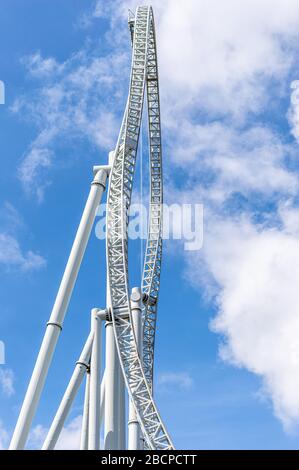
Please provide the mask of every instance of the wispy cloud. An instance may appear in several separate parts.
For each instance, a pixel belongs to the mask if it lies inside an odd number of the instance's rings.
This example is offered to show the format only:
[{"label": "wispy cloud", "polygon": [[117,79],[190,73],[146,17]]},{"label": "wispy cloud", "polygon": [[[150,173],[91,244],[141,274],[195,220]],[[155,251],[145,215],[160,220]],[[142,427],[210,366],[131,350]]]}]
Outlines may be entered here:
[{"label": "wispy cloud", "polygon": [[[245,129],[237,129],[220,122],[214,122],[206,124],[183,122],[180,129],[180,133],[176,138],[175,144],[171,138],[168,144],[172,160],[177,167],[184,171],[185,177],[184,191],[190,200],[195,200],[194,197],[208,204],[213,204],[218,212],[234,194],[240,194],[247,198],[255,194],[265,197],[276,194],[280,197],[295,195],[298,190],[298,181],[296,173],[288,168],[287,162],[294,158],[295,150],[293,146],[284,142],[283,138],[269,127],[257,123],[249,128]],[[198,180],[198,185],[194,186],[194,178]],[[193,192],[193,196],[189,193]]]},{"label": "wispy cloud", "polygon": [[82,156],[76,154],[74,143],[84,139],[90,146],[107,151],[114,147],[119,125],[118,113],[122,95],[122,86],[125,74],[123,72],[127,66],[126,53],[121,50],[102,56],[98,56],[97,51],[87,47],[75,53],[64,62],[58,63],[54,57],[44,57],[38,52],[23,58],[22,62],[29,76],[39,81],[39,86],[30,94],[18,97],[11,107],[11,111],[18,115],[24,115],[37,128],[37,135],[25,152],[18,169],[18,176],[27,192],[34,192],[42,202],[45,189],[50,183],[50,170],[59,165],[61,147],[65,158],[67,146],[72,150],[74,161]]},{"label": "wispy cloud", "polygon": [[291,127],[291,132],[297,141],[298,143],[299,141],[299,80],[296,80],[291,83],[290,87],[292,91],[291,96],[290,105],[288,113],[289,122]]},{"label": "wispy cloud", "polygon": [[56,450],[63,450],[80,449],[80,441],[82,422],[82,416],[80,415],[70,421],[70,422],[63,430],[59,439],[57,443]]},{"label": "wispy cloud", "polygon": [[[209,228],[203,253],[204,260],[212,277],[212,282],[216,282],[215,301],[219,311],[211,324],[211,329],[221,335],[223,339],[220,348],[220,355],[223,360],[239,367],[244,367],[263,378],[264,391],[272,400],[275,413],[282,421],[286,430],[290,431],[299,421],[298,375],[299,359],[299,348],[298,335],[299,327],[298,312],[299,308],[297,290],[299,279],[298,261],[299,257],[299,244],[298,240],[299,226],[298,209],[284,206],[280,209],[282,229],[254,225],[246,216],[241,219],[229,220],[218,217]],[[196,269],[200,270],[200,263],[190,259],[190,281],[200,284]],[[209,278],[205,277],[205,283],[209,283]]]},{"label": "wispy cloud", "polygon": [[[82,419],[82,415],[78,415],[78,416],[72,419],[62,430],[61,434],[55,447],[55,450],[80,450],[80,442]],[[30,434],[28,444],[28,448],[37,449],[41,449],[48,432],[47,428],[41,425],[36,425],[32,430]]]},{"label": "wispy cloud", "polygon": [[4,450],[7,449],[9,437],[9,433],[8,432],[4,426],[2,421],[0,419],[0,450]]},{"label": "wispy cloud", "polygon": [[158,377],[157,384],[158,382],[158,386],[164,386],[168,388],[175,389],[175,388],[184,389],[189,389],[193,384],[193,379],[189,373],[187,372],[164,372],[166,373],[161,373]]},{"label": "wispy cloud", "polygon": [[7,397],[11,397],[15,393],[14,384],[14,374],[12,370],[4,368],[0,368],[0,386],[3,394]]},{"label": "wispy cloud", "polygon": [[[211,326],[222,338],[220,352],[223,359],[240,367],[244,367],[260,376],[274,405],[275,412],[287,428],[299,422],[297,339],[299,333],[297,284],[299,280],[298,266],[298,171],[294,163],[297,150],[287,137],[277,132],[277,116],[285,111],[289,90],[289,76],[297,76],[294,67],[298,53],[299,10],[297,0],[278,0],[232,0],[220,1],[189,0],[182,5],[181,0],[151,0],[156,14],[164,136],[166,144],[165,172],[172,182],[168,184],[168,197],[185,202],[194,201],[205,203],[205,218],[204,252],[186,258],[187,275],[201,294],[213,292],[218,311]],[[97,148],[109,150],[114,146],[119,126],[118,117],[123,108],[128,68],[128,38],[125,21],[128,7],[134,11],[137,1],[96,2],[89,14],[89,21],[112,17],[105,36],[112,48],[108,55],[101,56],[101,50],[85,47],[63,62],[35,53],[22,61],[28,73],[35,80],[42,80],[31,95],[17,99],[11,110],[27,115],[37,127],[37,136],[25,153],[19,169],[19,177],[26,189],[43,197],[44,187],[37,175],[44,175],[44,181],[49,184],[53,167],[59,164],[59,147],[62,135],[65,141],[84,138]],[[175,373],[161,375],[160,385],[190,386],[190,377]],[[298,138],[298,106],[292,101],[289,117],[293,137]],[[180,189],[175,185],[179,173]]]},{"label": "wispy cloud", "polygon": [[26,272],[40,269],[46,265],[46,260],[40,255],[30,250],[25,250],[22,248],[18,239],[18,231],[23,225],[23,221],[21,216],[12,204],[6,201],[0,211],[0,219],[1,223],[0,238],[0,264],[5,268],[14,268]]},{"label": "wispy cloud", "polygon": [[63,73],[64,65],[57,62],[55,58],[51,57],[47,58],[43,58],[40,51],[35,52],[35,53],[21,59],[21,63],[25,66],[27,70],[29,70],[31,76],[44,79],[49,77],[51,74],[55,74],[55,75]]},{"label": "wispy cloud", "polygon": [[24,252],[21,248],[19,243],[17,239],[10,235],[4,233],[0,233],[0,264],[6,267],[13,267],[18,268],[24,271],[35,270],[45,266],[46,262],[44,258],[38,254],[35,253],[30,250]]},{"label": "wispy cloud", "polygon": [[3,205],[0,208],[0,224],[2,228],[11,232],[15,231],[23,227],[24,223],[23,219],[21,215],[13,205],[8,201],[4,201]]},{"label": "wispy cloud", "polygon": [[[261,377],[263,387],[273,404],[275,414],[288,430],[299,424],[298,373],[298,297],[296,291],[299,280],[298,269],[298,174],[296,161],[297,149],[285,131],[278,132],[277,119],[283,118],[289,96],[289,77],[294,74],[298,45],[299,12],[297,2],[290,0],[287,10],[283,1],[215,1],[189,0],[182,9],[180,1],[157,2],[153,0],[157,20],[164,133],[168,155],[173,167],[164,167],[172,177],[166,186],[167,198],[172,201],[192,201],[203,202],[205,206],[204,250],[186,257],[188,281],[218,309],[211,328],[220,338],[220,355],[224,361],[245,368]],[[294,137],[298,137],[298,103],[293,100],[289,116]],[[183,177],[185,183],[177,189],[175,177],[177,169]],[[297,94],[297,81],[292,87]]]},{"label": "wispy cloud", "polygon": [[109,18],[112,11],[116,12],[117,17],[118,6],[121,4],[120,0],[114,0],[112,5],[112,2],[103,1],[99,0],[95,0],[92,4],[90,8],[85,10],[80,16],[77,21],[77,26],[84,29],[89,28],[93,23],[96,20]]}]

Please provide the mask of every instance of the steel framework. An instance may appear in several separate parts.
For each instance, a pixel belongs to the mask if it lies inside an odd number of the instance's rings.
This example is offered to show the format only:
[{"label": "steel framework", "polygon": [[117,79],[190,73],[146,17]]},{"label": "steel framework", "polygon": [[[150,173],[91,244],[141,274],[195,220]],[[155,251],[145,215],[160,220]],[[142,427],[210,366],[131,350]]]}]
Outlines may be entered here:
[{"label": "steel framework", "polygon": [[[124,448],[124,384],[130,400],[128,448],[142,449],[141,438],[146,448],[160,450],[173,448],[172,442],[163,423],[153,398],[153,375],[156,322],[162,255],[162,210],[163,198],[161,128],[157,55],[154,20],[152,8],[147,6],[139,6],[134,15],[128,15],[132,42],[132,61],[129,94],[115,151],[109,153],[109,165],[94,167],[94,178],[86,205],[56,299],[10,446],[11,450],[24,448],[45,381],[93,223],[96,209],[101,199],[108,176],[106,253],[107,265],[107,302],[105,310],[92,309],[91,331],[73,373],[44,443],[43,450],[54,448],[83,377],[87,371],[81,441],[81,449],[100,449],[100,426],[105,413],[105,431],[104,448]],[[134,288],[130,294],[128,272],[128,233],[129,213],[145,93],[147,98],[149,149],[150,188],[148,231],[141,288]],[[103,321],[106,325],[106,367],[101,381],[101,330]]]}]

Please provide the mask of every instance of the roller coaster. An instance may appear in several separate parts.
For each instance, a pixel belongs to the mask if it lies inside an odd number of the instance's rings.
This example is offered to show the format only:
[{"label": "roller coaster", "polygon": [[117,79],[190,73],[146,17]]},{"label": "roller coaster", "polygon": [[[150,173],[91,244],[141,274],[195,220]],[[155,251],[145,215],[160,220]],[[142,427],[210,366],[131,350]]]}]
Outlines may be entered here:
[{"label": "roller coaster", "polygon": [[[132,56],[129,92],[116,147],[110,152],[108,164],[94,167],[90,191],[58,292],[10,445],[10,449],[24,449],[41,396],[75,283],[95,218],[96,211],[108,183],[106,221],[106,252],[107,272],[105,308],[91,308],[91,330],[47,434],[42,449],[54,449],[83,379],[86,377],[80,448],[93,450],[104,449],[151,449],[158,450],[175,449],[153,398],[154,384],[153,379],[156,325],[162,256],[163,185],[160,104],[156,41],[153,11],[151,7],[139,6],[134,14],[130,13],[128,21],[132,46]],[[150,192],[149,199],[148,234],[144,256],[143,274],[139,287],[129,288],[128,227],[134,177],[143,111],[145,101],[147,105]],[[102,371],[102,330],[105,325],[105,367]],[[129,410],[126,418],[125,392],[128,392]],[[101,441],[101,428],[105,437]],[[126,434],[126,421],[129,429]]]}]

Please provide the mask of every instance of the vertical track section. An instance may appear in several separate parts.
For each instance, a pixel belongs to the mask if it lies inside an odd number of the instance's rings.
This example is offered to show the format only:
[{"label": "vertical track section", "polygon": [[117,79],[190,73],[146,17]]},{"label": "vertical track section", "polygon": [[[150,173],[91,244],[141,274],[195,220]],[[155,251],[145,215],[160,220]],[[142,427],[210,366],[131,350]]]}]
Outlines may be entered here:
[{"label": "vertical track section", "polygon": [[142,292],[147,295],[143,311],[143,370],[153,394],[153,375],[155,338],[158,298],[160,283],[162,256],[162,227],[163,205],[163,185],[162,160],[161,124],[157,57],[154,18],[152,17],[152,26],[149,31],[148,44],[147,69],[146,85],[147,87],[148,119],[149,150],[150,160],[150,196],[148,234],[144,261],[144,265],[142,283]]},{"label": "vertical track section", "polygon": [[[111,314],[119,357],[129,395],[135,407],[139,422],[148,447],[157,450],[173,449],[174,447],[155,404],[152,393],[153,357],[157,304],[160,279],[162,248],[162,180],[160,115],[157,61],[153,12],[151,7],[141,5],[136,11],[134,22],[132,63],[129,95],[122,125],[114,155],[113,165],[110,177],[107,201],[107,233],[106,242],[108,279],[111,298]],[[143,357],[139,356],[134,332],[130,304],[128,270],[128,232],[129,212],[144,98],[145,88],[147,89],[148,99],[150,166],[150,179],[151,183],[149,229],[145,259],[142,287],[148,298],[144,310],[144,330]]]}]

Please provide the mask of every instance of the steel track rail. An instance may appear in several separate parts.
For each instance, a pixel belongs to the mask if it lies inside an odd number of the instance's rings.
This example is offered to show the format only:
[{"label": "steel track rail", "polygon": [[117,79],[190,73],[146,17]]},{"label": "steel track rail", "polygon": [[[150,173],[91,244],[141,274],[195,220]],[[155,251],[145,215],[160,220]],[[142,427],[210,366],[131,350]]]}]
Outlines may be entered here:
[{"label": "steel track rail", "polygon": [[[107,234],[106,241],[108,278],[111,301],[111,313],[118,352],[128,392],[134,404],[140,425],[148,447],[156,450],[173,449],[173,445],[160,416],[152,396],[152,384],[157,302],[160,280],[162,248],[162,180],[160,115],[157,60],[154,23],[152,8],[143,6],[137,8],[134,23],[132,63],[129,95],[122,125],[114,155],[114,159],[110,177],[107,201]],[[150,197],[149,231],[146,249],[142,287],[147,296],[144,312],[144,326],[143,359],[138,354],[132,322],[129,292],[128,267],[128,224],[134,174],[144,99],[145,86],[147,90],[150,160],[150,180],[151,184]]]},{"label": "steel track rail", "polygon": [[158,299],[160,284],[160,280],[162,256],[162,232],[163,198],[162,157],[161,130],[159,88],[155,31],[153,16],[152,18],[152,28],[150,28],[148,42],[147,75],[146,85],[147,89],[148,117],[149,139],[150,167],[150,198],[149,227],[144,261],[144,265],[142,283],[142,290],[147,296],[147,300],[144,307],[143,318],[143,370],[152,391],[153,377],[155,336]]}]

